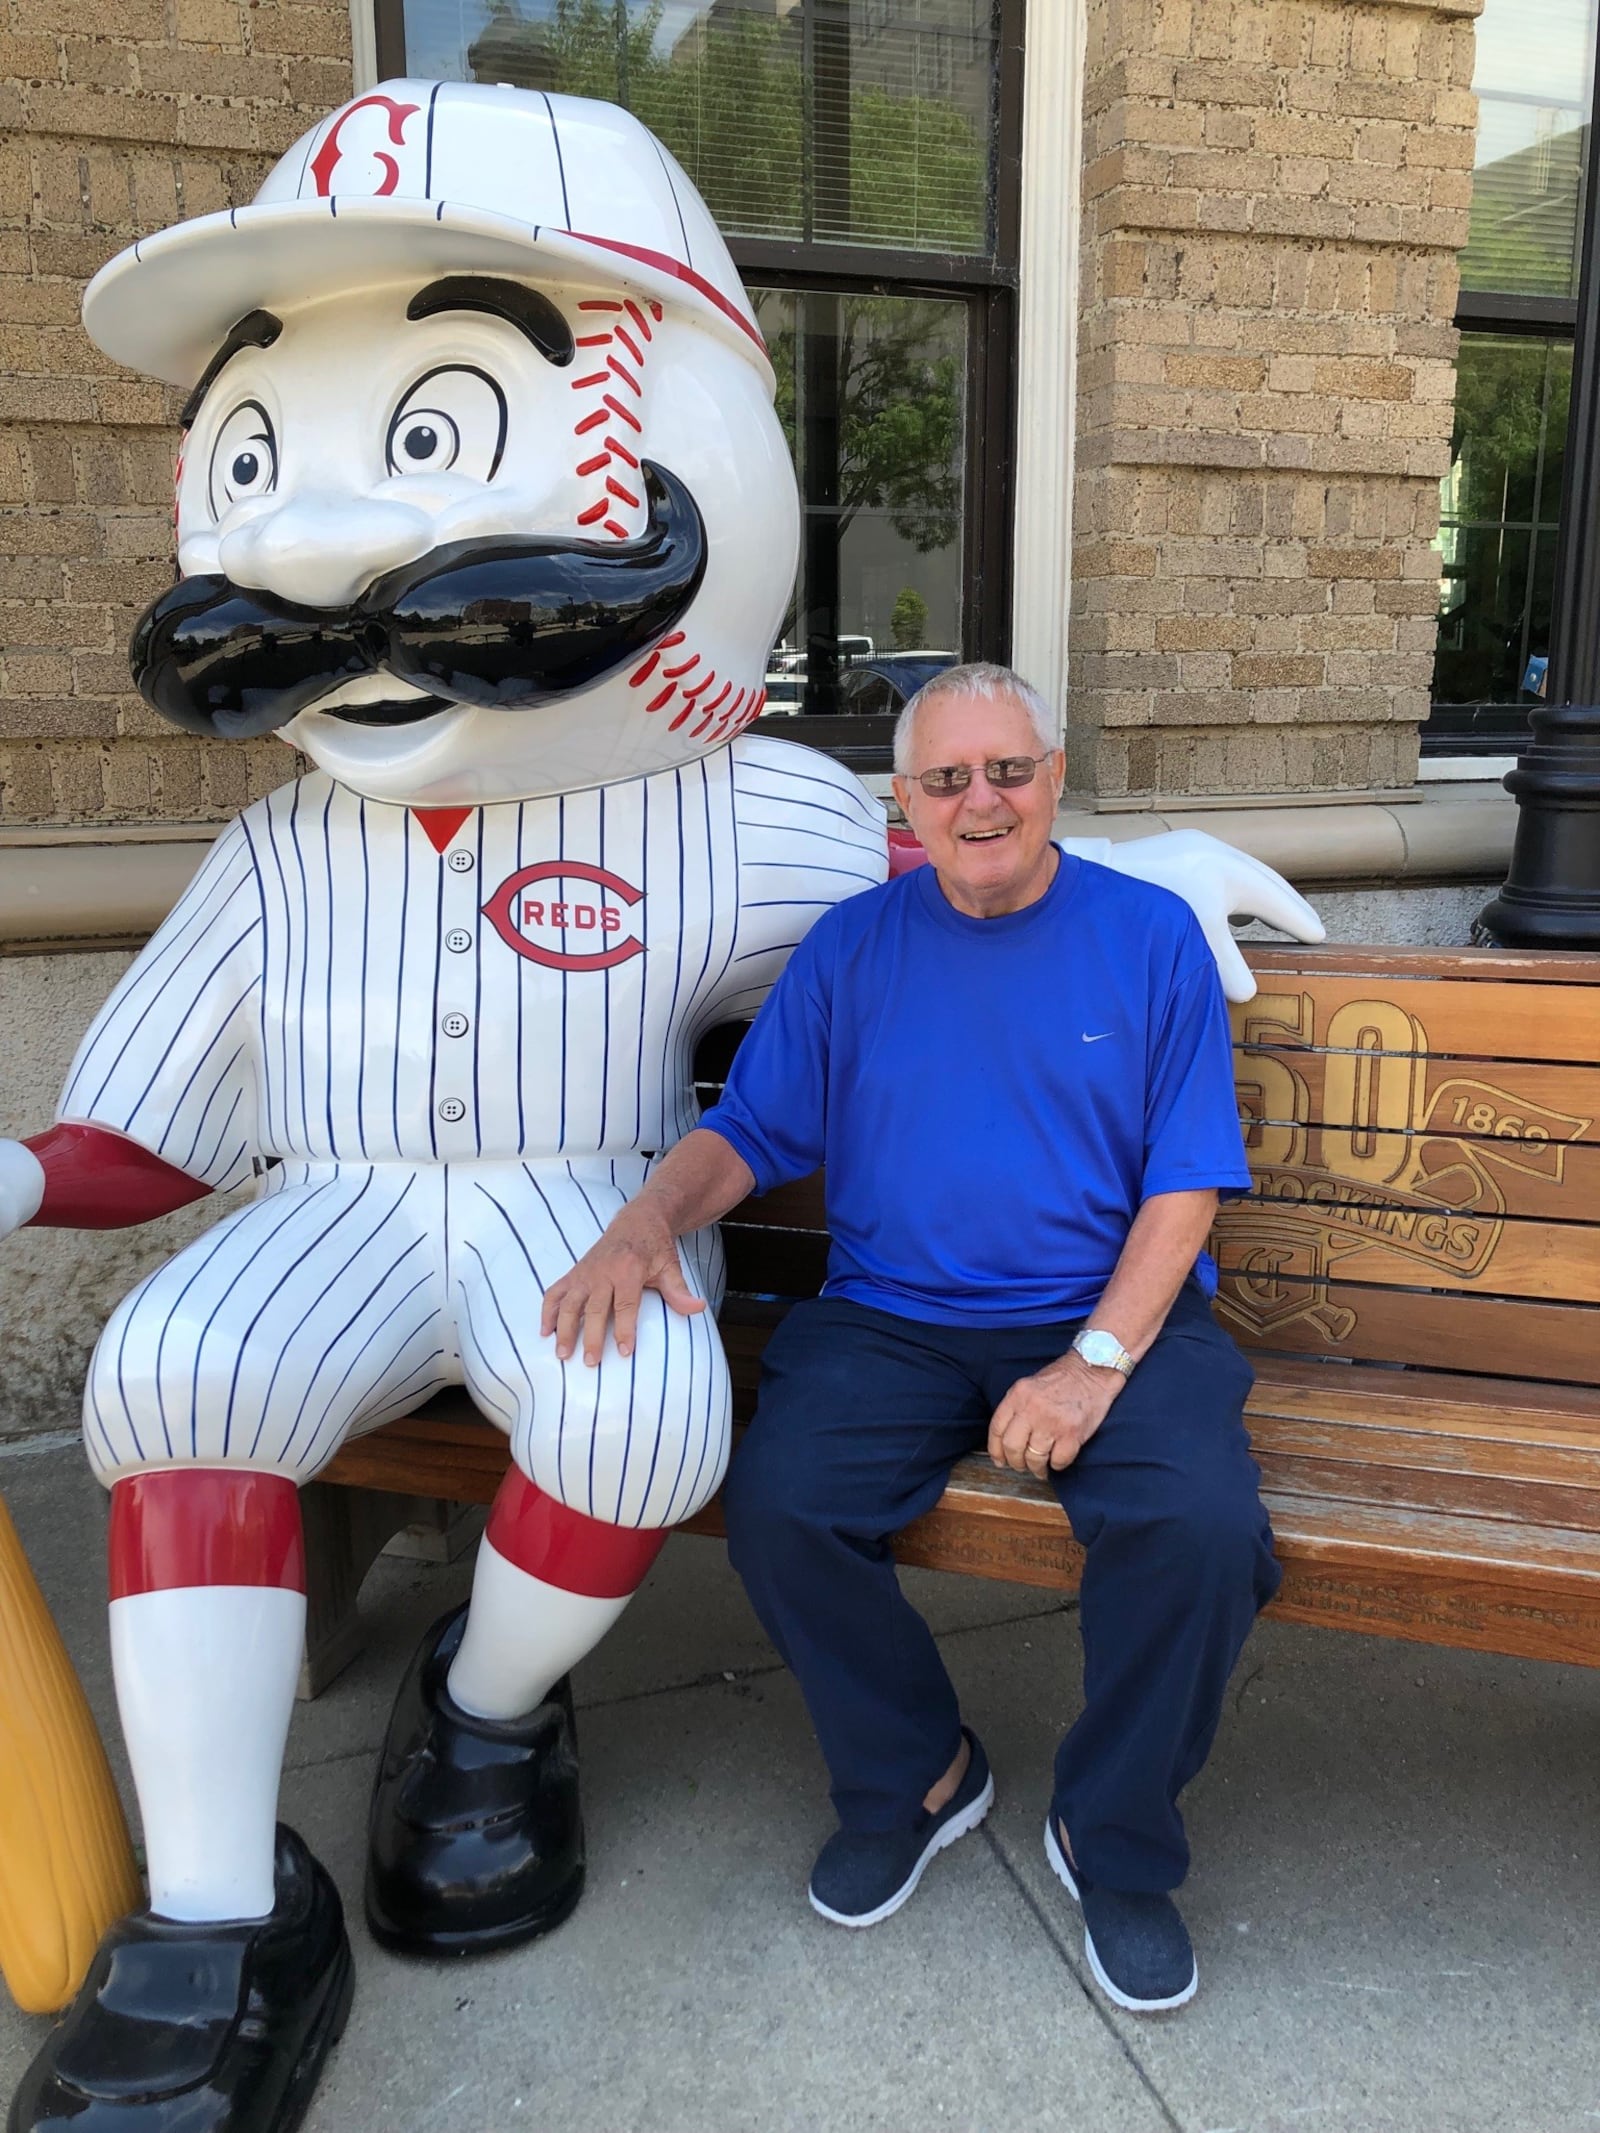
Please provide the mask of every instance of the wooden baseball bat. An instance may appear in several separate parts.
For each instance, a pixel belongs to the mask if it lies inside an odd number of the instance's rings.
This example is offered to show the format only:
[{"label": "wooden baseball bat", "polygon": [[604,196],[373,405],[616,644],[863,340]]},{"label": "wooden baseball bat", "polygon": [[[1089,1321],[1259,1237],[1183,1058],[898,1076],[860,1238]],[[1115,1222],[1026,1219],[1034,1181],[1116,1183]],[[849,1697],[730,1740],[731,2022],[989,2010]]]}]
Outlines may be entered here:
[{"label": "wooden baseball bat", "polygon": [[27,2013],[55,2012],[73,1998],[106,1926],[140,1903],[140,1886],[124,1814],[84,1692],[29,1566],[5,1504],[0,1499],[0,1969],[17,2005]]}]

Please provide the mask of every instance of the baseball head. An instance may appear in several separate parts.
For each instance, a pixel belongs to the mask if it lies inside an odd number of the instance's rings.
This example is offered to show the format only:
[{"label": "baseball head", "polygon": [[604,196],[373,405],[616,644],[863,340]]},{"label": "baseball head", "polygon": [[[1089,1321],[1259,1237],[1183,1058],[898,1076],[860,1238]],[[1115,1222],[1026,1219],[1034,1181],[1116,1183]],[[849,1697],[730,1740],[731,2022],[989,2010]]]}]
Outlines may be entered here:
[{"label": "baseball head", "polygon": [[794,578],[799,506],[760,335],[723,243],[690,180],[637,120],[609,105],[497,87],[400,81],[349,102],[289,150],[250,207],[181,224],[118,255],[85,295],[87,330],[112,356],[192,389],[177,483],[178,584],[155,604],[134,636],[135,677],[154,706],[191,729],[233,737],[279,731],[343,783],[374,799],[436,805],[530,797],[617,781],[690,761],[728,740],[761,709],[763,669]]}]

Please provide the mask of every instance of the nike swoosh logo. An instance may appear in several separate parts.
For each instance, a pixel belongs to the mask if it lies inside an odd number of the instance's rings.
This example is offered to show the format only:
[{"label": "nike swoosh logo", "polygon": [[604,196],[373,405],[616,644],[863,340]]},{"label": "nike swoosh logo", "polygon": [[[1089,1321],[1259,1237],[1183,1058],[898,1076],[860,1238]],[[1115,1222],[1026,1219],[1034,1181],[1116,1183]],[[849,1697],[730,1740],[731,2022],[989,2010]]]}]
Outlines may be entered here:
[{"label": "nike swoosh logo", "polygon": [[1103,1041],[1116,1033],[1112,1032],[1104,1032],[1096,1034],[1082,1033],[1082,1042],[1089,1043]]}]

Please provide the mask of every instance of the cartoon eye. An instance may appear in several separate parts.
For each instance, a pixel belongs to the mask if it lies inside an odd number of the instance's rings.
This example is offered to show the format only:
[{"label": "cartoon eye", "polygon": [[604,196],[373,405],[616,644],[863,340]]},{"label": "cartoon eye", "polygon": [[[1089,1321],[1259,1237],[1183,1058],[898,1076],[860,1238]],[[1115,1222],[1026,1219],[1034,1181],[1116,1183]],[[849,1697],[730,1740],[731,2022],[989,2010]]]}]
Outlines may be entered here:
[{"label": "cartoon eye", "polygon": [[411,387],[390,420],[385,448],[390,475],[451,472],[485,482],[493,479],[503,454],[507,427],[507,403],[500,385],[486,372],[473,366],[451,365],[433,369]]},{"label": "cartoon eye", "polygon": [[246,498],[269,494],[276,486],[278,468],[277,447],[272,420],[261,402],[253,399],[241,403],[222,423],[213,445],[208,480],[208,492],[213,517],[220,518],[230,506]]}]

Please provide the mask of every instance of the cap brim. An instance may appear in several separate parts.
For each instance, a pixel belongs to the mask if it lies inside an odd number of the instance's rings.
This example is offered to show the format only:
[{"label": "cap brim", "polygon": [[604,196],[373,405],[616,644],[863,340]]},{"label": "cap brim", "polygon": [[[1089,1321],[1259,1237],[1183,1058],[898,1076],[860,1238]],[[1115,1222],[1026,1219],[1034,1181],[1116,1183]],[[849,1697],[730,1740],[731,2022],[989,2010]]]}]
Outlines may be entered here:
[{"label": "cap brim", "polygon": [[356,282],[422,284],[444,272],[483,272],[527,279],[531,274],[598,291],[624,290],[656,301],[688,306],[762,369],[771,385],[771,369],[756,340],[677,275],[564,230],[545,228],[445,201],[353,196],[252,205],[187,221],[133,244],[96,273],[85,292],[82,318],[92,341],[114,360],[183,388],[193,386],[233,325],[252,309],[276,310],[346,291]]}]

